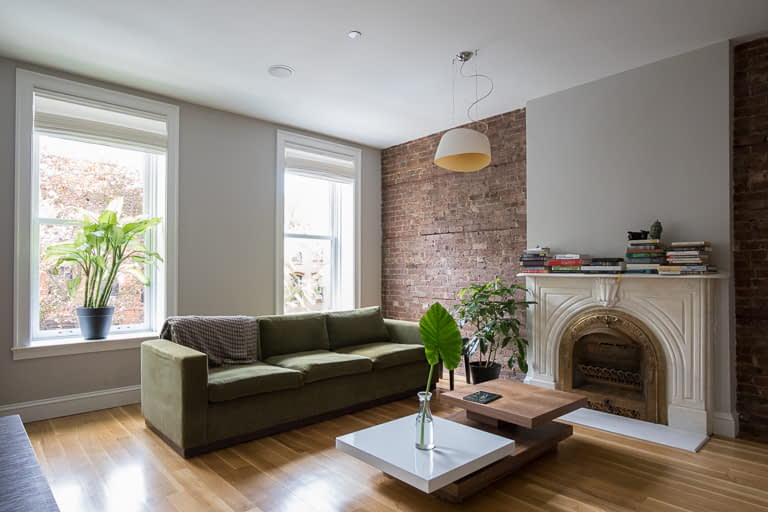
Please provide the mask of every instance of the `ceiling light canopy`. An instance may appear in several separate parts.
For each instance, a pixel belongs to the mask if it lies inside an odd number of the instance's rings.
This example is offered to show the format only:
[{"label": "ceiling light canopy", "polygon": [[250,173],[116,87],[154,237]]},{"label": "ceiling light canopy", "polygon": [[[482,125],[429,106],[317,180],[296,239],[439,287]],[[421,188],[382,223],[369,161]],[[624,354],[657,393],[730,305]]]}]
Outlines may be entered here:
[{"label": "ceiling light canopy", "polygon": [[273,65],[268,68],[268,72],[271,76],[284,79],[292,76],[295,70],[289,66],[285,65]]},{"label": "ceiling light canopy", "polygon": [[[458,128],[449,130],[443,134],[437,148],[433,162],[439,167],[458,172],[473,172],[487,167],[492,161],[490,142],[486,134],[479,131],[467,128]],[[456,55],[453,61],[453,65],[460,61],[459,73],[462,77],[478,79],[482,78],[487,79],[490,85],[488,91],[481,97],[476,96],[475,101],[467,108],[467,115],[470,121],[477,121],[471,115],[472,107],[476,107],[478,103],[489,96],[493,90],[493,81],[486,75],[476,73],[467,76],[463,70],[466,62],[476,55],[476,51],[463,51]],[[487,124],[482,122],[485,131],[487,131]]]},{"label": "ceiling light canopy", "polygon": [[356,39],[362,36],[362,32],[361,32],[357,30],[353,30],[349,32],[348,33],[348,37],[351,39]]}]

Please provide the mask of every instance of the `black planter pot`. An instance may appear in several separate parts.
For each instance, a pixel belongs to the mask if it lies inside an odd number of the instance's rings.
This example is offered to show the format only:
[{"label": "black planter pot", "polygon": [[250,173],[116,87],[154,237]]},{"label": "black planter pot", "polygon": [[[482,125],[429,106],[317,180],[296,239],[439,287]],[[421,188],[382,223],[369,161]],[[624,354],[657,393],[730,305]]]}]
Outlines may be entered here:
[{"label": "black planter pot", "polygon": [[470,363],[470,369],[472,377],[472,382],[475,384],[496,379],[499,377],[501,369],[501,365],[495,362],[490,366],[485,366],[476,361]]},{"label": "black planter pot", "polygon": [[85,340],[103,339],[107,337],[111,327],[114,310],[113,306],[99,308],[79,307],[76,310],[82,335]]}]

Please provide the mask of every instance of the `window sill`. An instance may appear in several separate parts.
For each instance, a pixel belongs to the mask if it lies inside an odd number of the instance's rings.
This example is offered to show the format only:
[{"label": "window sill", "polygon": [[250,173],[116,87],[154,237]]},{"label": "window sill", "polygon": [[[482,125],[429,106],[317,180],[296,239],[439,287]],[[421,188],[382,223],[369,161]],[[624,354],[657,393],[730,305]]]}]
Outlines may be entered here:
[{"label": "window sill", "polygon": [[103,340],[85,340],[81,338],[73,338],[66,341],[59,339],[32,342],[29,346],[12,347],[13,359],[18,360],[71,355],[98,352],[132,349],[138,348],[143,341],[157,338],[159,334],[152,332],[133,332],[129,333],[113,334]]}]

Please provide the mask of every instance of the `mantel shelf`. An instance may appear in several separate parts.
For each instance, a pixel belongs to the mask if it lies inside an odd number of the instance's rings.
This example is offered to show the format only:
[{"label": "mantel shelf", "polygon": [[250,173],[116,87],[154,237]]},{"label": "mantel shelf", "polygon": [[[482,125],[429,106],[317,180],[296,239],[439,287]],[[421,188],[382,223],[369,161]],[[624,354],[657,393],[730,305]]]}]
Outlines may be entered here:
[{"label": "mantel shelf", "polygon": [[576,273],[540,273],[536,274],[524,273],[518,273],[516,277],[537,278],[594,278],[603,278],[628,279],[721,279],[727,279],[731,276],[727,273],[720,273],[697,275],[669,275],[647,274],[598,274]]}]

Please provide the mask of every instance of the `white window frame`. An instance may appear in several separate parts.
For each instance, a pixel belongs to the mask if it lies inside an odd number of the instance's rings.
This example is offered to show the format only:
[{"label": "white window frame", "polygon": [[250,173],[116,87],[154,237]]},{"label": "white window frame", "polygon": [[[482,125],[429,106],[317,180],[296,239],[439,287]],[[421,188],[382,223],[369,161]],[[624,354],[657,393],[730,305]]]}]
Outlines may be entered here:
[{"label": "white window frame", "polygon": [[[354,274],[353,307],[359,307],[361,294],[361,229],[362,151],[358,148],[283,130],[278,130],[276,144],[276,203],[275,216],[276,220],[275,237],[275,314],[284,314],[284,241],[286,236],[284,227],[285,201],[285,172],[301,174],[301,169],[285,169],[285,147],[300,147],[304,150],[352,161],[354,165],[354,263]],[[299,235],[295,238],[329,239],[325,236]],[[334,294],[338,293],[340,282],[333,283]],[[312,175],[311,169],[307,169],[307,175]],[[341,277],[335,274],[334,278],[338,281]],[[338,212],[332,212],[332,216],[338,216]],[[335,255],[336,259],[340,257],[339,253]]]},{"label": "white window frame", "polygon": [[[177,206],[179,110],[178,106],[21,69],[16,69],[15,203],[14,332],[13,359],[21,359],[97,351],[114,350],[136,347],[141,341],[157,336],[163,320],[167,316],[175,314],[177,306]],[[82,98],[132,110],[137,110],[165,117],[167,130],[166,168],[164,179],[147,181],[145,200],[147,205],[161,204],[162,211],[149,210],[147,214],[163,217],[163,222],[155,229],[154,242],[165,261],[152,270],[154,277],[151,292],[146,299],[148,315],[142,328],[110,333],[106,340],[85,341],[76,333],[43,339],[34,337],[38,332],[32,325],[35,287],[39,277],[32,275],[35,265],[32,260],[39,257],[31,237],[38,232],[33,212],[37,212],[37,136],[34,131],[34,93],[38,89]],[[165,201],[161,202],[156,199],[163,196]]]}]

